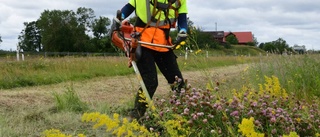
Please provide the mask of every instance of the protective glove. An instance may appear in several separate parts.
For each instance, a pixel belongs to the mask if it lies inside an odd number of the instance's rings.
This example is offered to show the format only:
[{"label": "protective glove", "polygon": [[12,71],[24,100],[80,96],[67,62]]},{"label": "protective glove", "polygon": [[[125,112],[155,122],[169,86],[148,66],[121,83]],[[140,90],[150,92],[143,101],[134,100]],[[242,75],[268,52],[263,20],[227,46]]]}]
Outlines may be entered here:
[{"label": "protective glove", "polygon": [[178,34],[176,38],[175,46],[176,44],[175,49],[179,49],[182,45],[185,45],[185,41],[187,38],[187,36],[186,29],[181,29]]}]

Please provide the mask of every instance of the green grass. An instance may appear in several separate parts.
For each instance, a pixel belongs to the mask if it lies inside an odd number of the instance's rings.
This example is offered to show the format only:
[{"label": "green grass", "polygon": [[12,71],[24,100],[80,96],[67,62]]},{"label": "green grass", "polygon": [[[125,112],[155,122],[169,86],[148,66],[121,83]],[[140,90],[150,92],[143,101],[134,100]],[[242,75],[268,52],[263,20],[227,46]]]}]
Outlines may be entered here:
[{"label": "green grass", "polygon": [[125,75],[129,74],[133,72],[133,70],[127,68],[126,63],[127,60],[125,58],[117,57],[111,57],[105,58],[101,57],[83,58],[63,57],[65,58],[39,58],[23,61],[14,61],[0,62],[0,89],[6,89],[20,87],[42,85],[58,83],[68,81],[81,80],[88,79],[101,76],[108,76]]},{"label": "green grass", "polygon": [[85,102],[81,101],[80,97],[78,95],[74,90],[73,87],[69,87],[63,94],[61,94],[54,92],[53,95],[55,99],[56,104],[55,109],[56,107],[57,111],[65,111],[78,112],[82,112],[82,113],[88,110],[88,106]]},{"label": "green grass", "polygon": [[[206,71],[215,67],[221,67],[242,64],[251,64],[251,67],[243,73],[237,74],[233,77],[229,77],[227,81],[221,82],[220,89],[221,92],[217,92],[217,95],[231,96],[231,89],[239,89],[244,85],[256,85],[264,83],[264,76],[270,76],[274,75],[278,77],[282,87],[286,89],[288,93],[295,93],[300,99],[310,99],[314,95],[319,97],[320,69],[320,57],[317,55],[308,55],[286,56],[275,55],[262,57],[258,56],[218,56],[206,58],[206,54],[199,54],[195,55],[191,54],[186,61],[184,56],[179,56],[178,62],[182,71],[202,71],[205,77]],[[35,136],[40,136],[40,133],[47,129],[55,128],[72,135],[79,133],[84,133],[89,136],[108,136],[104,129],[93,130],[91,125],[81,122],[81,114],[73,106],[83,111],[94,112],[99,112],[107,114],[111,114],[115,112],[125,116],[128,109],[132,106],[133,100],[128,99],[124,103],[117,106],[112,106],[103,102],[98,102],[94,104],[90,104],[90,102],[82,102],[80,97],[71,87],[61,94],[51,94],[53,101],[56,96],[57,101],[46,104],[31,107],[27,104],[24,106],[16,106],[13,108],[0,109],[0,136],[6,137]],[[127,58],[123,57],[89,57],[81,58],[65,57],[63,58],[35,58],[31,60],[22,61],[18,62],[14,61],[4,61],[0,62],[0,88],[9,88],[50,84],[68,81],[76,81],[88,79],[96,77],[104,77],[134,74],[133,69],[127,67]],[[62,111],[54,111],[51,109],[60,107]],[[189,81],[195,81],[198,79],[189,79]],[[193,87],[197,87],[201,85],[193,85]],[[0,103],[1,108],[5,106]],[[206,87],[205,82],[202,87]],[[82,107],[88,105],[87,107]]]},{"label": "green grass", "polygon": [[204,55],[191,55],[185,61],[185,58],[181,59],[182,58],[181,56],[179,62],[180,64],[179,65],[182,71],[186,71],[203,70],[210,68],[219,67],[231,66],[234,65],[252,63],[257,62],[259,61],[259,57],[255,56],[256,57],[237,56],[226,56],[208,57],[208,58]]},{"label": "green grass", "polygon": [[307,98],[313,95],[320,97],[320,56],[318,55],[302,55],[288,56],[275,55],[271,56],[262,57],[260,63],[255,65],[248,70],[250,79],[249,82],[256,85],[263,82],[264,75],[269,77],[273,75],[279,78],[280,83],[284,88],[288,90],[288,92],[295,93],[298,97],[303,98]]},{"label": "green grass", "polygon": [[[88,79],[96,77],[107,76],[115,76],[133,74],[134,72],[132,68],[129,69],[127,65],[128,59],[124,57],[63,57],[61,58],[39,58],[27,59],[24,61],[4,61],[0,62],[0,89],[8,89],[12,88],[21,87],[43,85],[58,83],[69,81],[75,81]],[[233,65],[254,62],[258,60],[258,57],[254,57],[248,58],[242,56],[238,57],[237,56],[223,57],[211,57],[207,58],[204,56],[199,55],[199,56],[190,55],[186,61],[183,57],[179,57],[178,60],[179,64],[182,71],[194,70],[198,70],[215,67]]]}]

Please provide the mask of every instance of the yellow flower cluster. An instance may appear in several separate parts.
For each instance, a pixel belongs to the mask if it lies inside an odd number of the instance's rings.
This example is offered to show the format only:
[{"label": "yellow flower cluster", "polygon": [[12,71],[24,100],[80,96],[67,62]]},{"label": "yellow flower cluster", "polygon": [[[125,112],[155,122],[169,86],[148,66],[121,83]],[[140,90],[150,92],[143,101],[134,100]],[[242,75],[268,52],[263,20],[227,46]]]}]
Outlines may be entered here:
[{"label": "yellow flower cluster", "polygon": [[263,88],[263,85],[259,84],[260,90],[259,88],[260,94],[264,94],[262,93],[266,91],[271,93],[269,94],[277,97],[288,97],[288,94],[287,94],[285,89],[281,88],[279,80],[276,76],[272,76],[271,78],[266,76],[265,77],[266,83],[264,85],[265,88]]},{"label": "yellow flower cluster", "polygon": [[143,103],[147,103],[146,97],[142,90],[139,90],[138,92],[139,94],[139,98],[140,96],[139,102]]},{"label": "yellow flower cluster", "polygon": [[173,137],[182,137],[188,135],[190,131],[189,132],[190,128],[189,127],[187,128],[182,127],[182,126],[181,122],[182,123],[188,122],[179,115],[173,115],[173,116],[175,120],[169,120],[167,121],[163,124],[166,128],[168,134]]},{"label": "yellow flower cluster", "polygon": [[[67,135],[60,132],[62,131],[55,129],[49,129],[51,130],[46,130],[43,132],[41,137],[73,137],[71,135]],[[78,134],[77,137],[87,137],[83,134]]]},{"label": "yellow flower cluster", "polygon": [[128,137],[147,136],[156,136],[156,134],[153,134],[148,131],[144,126],[140,126],[138,122],[135,120],[134,119],[131,123],[127,118],[123,118],[121,122],[119,119],[119,114],[113,114],[113,118],[111,118],[107,115],[105,114],[101,114],[98,112],[95,112],[91,113],[84,113],[82,117],[82,121],[84,122],[88,122],[97,123],[92,127],[94,128],[98,128],[105,125],[107,133],[108,132],[113,132],[111,133],[119,137],[122,136]]},{"label": "yellow flower cluster", "polygon": [[241,124],[238,125],[239,129],[238,132],[242,132],[242,135],[246,137],[264,137],[264,134],[263,133],[259,133],[255,132],[254,125],[254,118],[252,117],[249,119],[245,119],[247,118],[242,119],[242,120]]},{"label": "yellow flower cluster", "polygon": [[243,100],[245,92],[246,93],[247,93],[246,97],[248,98],[252,98],[252,96],[256,96],[255,91],[255,89],[251,88],[248,86],[242,86],[241,90],[238,92],[237,90],[233,89],[233,92],[232,90],[234,96],[236,96],[239,100]]},{"label": "yellow flower cluster", "polygon": [[203,50],[199,49],[194,53],[196,54],[198,54]]},{"label": "yellow flower cluster", "polygon": [[[266,91],[267,92],[272,96],[278,97],[282,97],[284,98],[288,97],[288,95],[285,89],[281,87],[279,80],[276,76],[272,76],[272,77],[265,76],[265,81],[267,81],[263,84],[259,84],[259,95],[264,95]],[[251,98],[252,96],[256,96],[255,91],[256,90],[247,86],[243,86],[240,92],[238,92],[235,90],[233,90],[233,95],[237,97],[241,100],[243,99],[243,96],[246,91],[247,93],[247,98]]]},{"label": "yellow flower cluster", "polygon": [[290,132],[290,134],[288,135],[283,135],[283,137],[299,137],[299,135],[295,132]]},{"label": "yellow flower cluster", "polygon": [[150,104],[151,106],[152,113],[153,112],[157,111],[156,110],[155,106],[153,105],[153,101],[148,99],[148,97],[147,99],[143,91],[141,90],[138,91],[140,99],[138,101],[142,103],[146,103],[146,107],[149,107]]}]

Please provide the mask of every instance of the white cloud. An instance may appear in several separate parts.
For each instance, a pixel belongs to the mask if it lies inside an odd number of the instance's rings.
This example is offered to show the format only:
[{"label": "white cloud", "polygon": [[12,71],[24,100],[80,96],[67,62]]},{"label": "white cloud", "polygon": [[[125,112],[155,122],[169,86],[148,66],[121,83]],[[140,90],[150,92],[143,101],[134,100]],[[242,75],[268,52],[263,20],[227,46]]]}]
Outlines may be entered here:
[{"label": "white cloud", "polygon": [[[222,1],[202,0],[187,0],[188,2],[189,16],[196,26],[200,26],[205,30],[215,30],[215,23],[217,23],[217,29],[225,31],[252,31],[259,42],[267,42],[276,40],[279,38],[283,38],[291,47],[295,44],[304,45],[309,49],[315,49],[320,50],[320,45],[318,45],[318,37],[320,34],[320,1],[308,0],[283,1],[275,0],[226,0]],[[129,0],[109,0],[105,1],[97,0],[57,0],[53,1],[45,0],[30,0],[26,1],[16,0],[0,0],[0,13],[6,13],[4,14],[0,14],[0,33],[3,41],[0,45],[0,49],[4,49],[9,50],[10,48],[15,49],[18,39],[17,40],[19,34],[23,28],[23,22],[29,22],[34,21],[39,18],[41,13],[45,10],[51,10],[55,9],[62,10],[75,10],[80,7],[92,8],[95,12],[95,16],[105,16],[111,18],[115,15],[116,10],[121,9]]]}]

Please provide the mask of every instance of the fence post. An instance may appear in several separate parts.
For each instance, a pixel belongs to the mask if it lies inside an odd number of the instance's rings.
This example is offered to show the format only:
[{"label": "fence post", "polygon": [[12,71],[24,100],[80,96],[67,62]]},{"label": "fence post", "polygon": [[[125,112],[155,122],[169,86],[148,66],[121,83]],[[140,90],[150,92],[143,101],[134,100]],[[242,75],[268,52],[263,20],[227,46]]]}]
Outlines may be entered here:
[{"label": "fence post", "polygon": [[206,57],[208,58],[209,57],[208,50],[206,50]]},{"label": "fence post", "polygon": [[22,48],[21,50],[21,56],[23,62],[24,60],[24,52]]},{"label": "fence post", "polygon": [[21,46],[17,45],[16,56],[17,56],[17,60],[18,62],[20,57],[19,56],[20,47]]},{"label": "fence post", "polygon": [[185,56],[185,60],[187,60],[188,56],[188,47],[186,47]]}]

